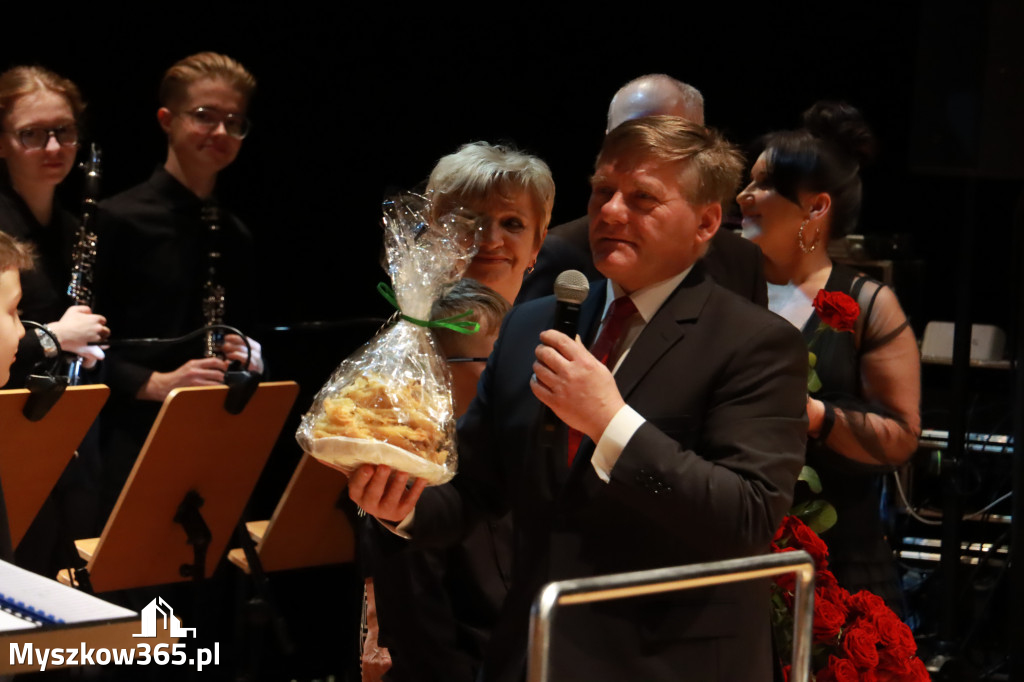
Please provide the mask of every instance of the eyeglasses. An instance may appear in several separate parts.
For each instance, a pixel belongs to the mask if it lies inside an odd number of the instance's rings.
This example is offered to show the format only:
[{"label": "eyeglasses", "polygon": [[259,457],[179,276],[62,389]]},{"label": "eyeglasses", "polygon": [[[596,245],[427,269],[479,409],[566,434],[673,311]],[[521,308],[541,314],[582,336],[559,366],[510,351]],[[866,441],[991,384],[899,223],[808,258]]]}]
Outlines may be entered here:
[{"label": "eyeglasses", "polygon": [[214,108],[206,107],[198,107],[191,110],[182,112],[190,118],[198,128],[208,133],[215,132],[223,123],[226,133],[230,136],[240,140],[245,138],[249,132],[251,127],[250,121],[243,115],[222,112]]},{"label": "eyeglasses", "polygon": [[76,125],[70,124],[52,128],[25,128],[11,133],[17,137],[21,145],[28,150],[37,150],[44,149],[48,144],[51,136],[55,138],[61,146],[69,147],[78,146],[78,130]]}]

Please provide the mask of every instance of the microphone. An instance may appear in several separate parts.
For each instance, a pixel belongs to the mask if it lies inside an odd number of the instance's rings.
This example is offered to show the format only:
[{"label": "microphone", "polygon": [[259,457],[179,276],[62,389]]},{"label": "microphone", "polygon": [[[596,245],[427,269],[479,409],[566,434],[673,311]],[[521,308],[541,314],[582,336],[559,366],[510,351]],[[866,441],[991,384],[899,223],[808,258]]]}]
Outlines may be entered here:
[{"label": "microphone", "polygon": [[[573,338],[577,336],[579,321],[580,307],[589,294],[589,282],[585,274],[577,270],[566,270],[559,274],[554,283],[554,292],[557,303],[553,328]],[[552,453],[555,449],[561,421],[550,408],[545,408],[542,425],[543,445],[550,462],[564,461],[565,457],[554,457]]]},{"label": "microphone", "polygon": [[585,274],[577,270],[566,270],[559,274],[555,281],[553,289],[557,302],[554,329],[560,331],[573,338],[577,335],[579,320],[580,307],[589,294],[589,282]]}]

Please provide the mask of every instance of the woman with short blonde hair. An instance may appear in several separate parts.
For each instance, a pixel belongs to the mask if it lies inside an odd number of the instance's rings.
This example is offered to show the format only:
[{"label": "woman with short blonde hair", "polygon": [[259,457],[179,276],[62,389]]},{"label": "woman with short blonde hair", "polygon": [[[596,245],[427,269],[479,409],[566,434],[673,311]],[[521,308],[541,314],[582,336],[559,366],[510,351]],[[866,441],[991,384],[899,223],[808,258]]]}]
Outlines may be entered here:
[{"label": "woman with short blonde hair", "polygon": [[514,302],[526,273],[532,270],[550,222],[556,188],[549,167],[541,159],[504,145],[492,145],[486,142],[473,142],[462,146],[459,150],[440,159],[431,173],[427,188],[432,202],[432,211],[434,219],[457,210],[466,210],[476,218],[480,227],[477,253],[464,275],[489,286],[510,302]]}]

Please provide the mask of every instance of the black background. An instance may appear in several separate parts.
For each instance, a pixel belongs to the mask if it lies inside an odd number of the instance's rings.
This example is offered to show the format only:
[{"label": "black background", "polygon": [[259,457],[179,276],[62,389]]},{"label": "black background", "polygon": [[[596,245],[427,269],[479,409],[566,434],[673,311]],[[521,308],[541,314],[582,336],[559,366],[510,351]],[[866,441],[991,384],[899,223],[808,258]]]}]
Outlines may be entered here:
[{"label": "black background", "polygon": [[[768,130],[797,126],[800,112],[819,98],[841,98],[859,107],[879,135],[882,154],[867,170],[862,232],[912,235],[915,254],[927,262],[918,291],[901,292],[919,333],[927,319],[952,319],[950,297],[958,232],[966,222],[962,177],[918,172],[922,154],[911,150],[915,137],[933,151],[956,143],[930,122],[929,111],[946,118],[941,103],[955,99],[963,126],[975,126],[991,45],[1005,19],[993,19],[1009,2],[948,4],[906,1],[867,3],[781,3],[748,7],[732,3],[680,3],[674,8],[623,5],[570,12],[557,5],[498,4],[472,9],[374,4],[353,10],[278,3],[263,11],[252,5],[148,4],[115,16],[79,9],[60,17],[19,7],[8,18],[0,51],[4,64],[40,63],[74,79],[88,100],[88,130],[104,149],[104,196],[141,182],[165,156],[165,140],[156,123],[156,88],[164,70],[178,58],[208,48],[243,61],[260,82],[250,112],[255,127],[235,164],[222,174],[218,194],[244,218],[259,240],[264,324],[327,320],[385,311],[373,288],[379,278],[379,202],[388,192],[412,187],[425,178],[437,158],[472,140],[509,141],[549,161],[558,186],[553,223],[575,218],[585,210],[588,175],[603,132],[608,99],[621,84],[642,73],[663,71],[697,86],[705,95],[707,121],[743,145]],[[978,222],[985,279],[978,284],[977,321],[1007,324],[1006,305],[988,302],[1010,284],[1010,220],[1020,183],[1005,180],[980,180],[980,200],[970,216]],[[69,205],[78,205],[74,179],[65,185]]]}]

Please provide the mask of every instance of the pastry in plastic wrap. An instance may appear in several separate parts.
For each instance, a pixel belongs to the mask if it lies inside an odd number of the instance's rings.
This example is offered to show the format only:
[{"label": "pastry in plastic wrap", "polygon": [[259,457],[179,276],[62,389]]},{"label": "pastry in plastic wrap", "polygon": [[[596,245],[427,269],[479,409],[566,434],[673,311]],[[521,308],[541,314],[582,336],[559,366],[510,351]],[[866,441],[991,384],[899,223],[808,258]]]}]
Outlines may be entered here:
[{"label": "pastry in plastic wrap", "polygon": [[434,301],[459,277],[474,253],[473,223],[455,216],[429,221],[429,200],[415,195],[405,195],[384,204],[385,249],[399,319],[342,362],[314,399],[295,436],[304,450],[328,465],[350,473],[363,464],[384,464],[434,485],[448,481],[456,472],[455,422],[450,380],[446,364],[429,328],[430,309]]},{"label": "pastry in plastic wrap", "polygon": [[430,415],[417,406],[422,404],[425,396],[422,385],[416,382],[390,390],[378,377],[361,377],[341,390],[337,397],[324,399],[324,412],[314,424],[313,438],[340,436],[365,440],[380,440],[407,451],[435,464],[444,465],[450,453],[445,447],[444,431],[430,419]]}]

